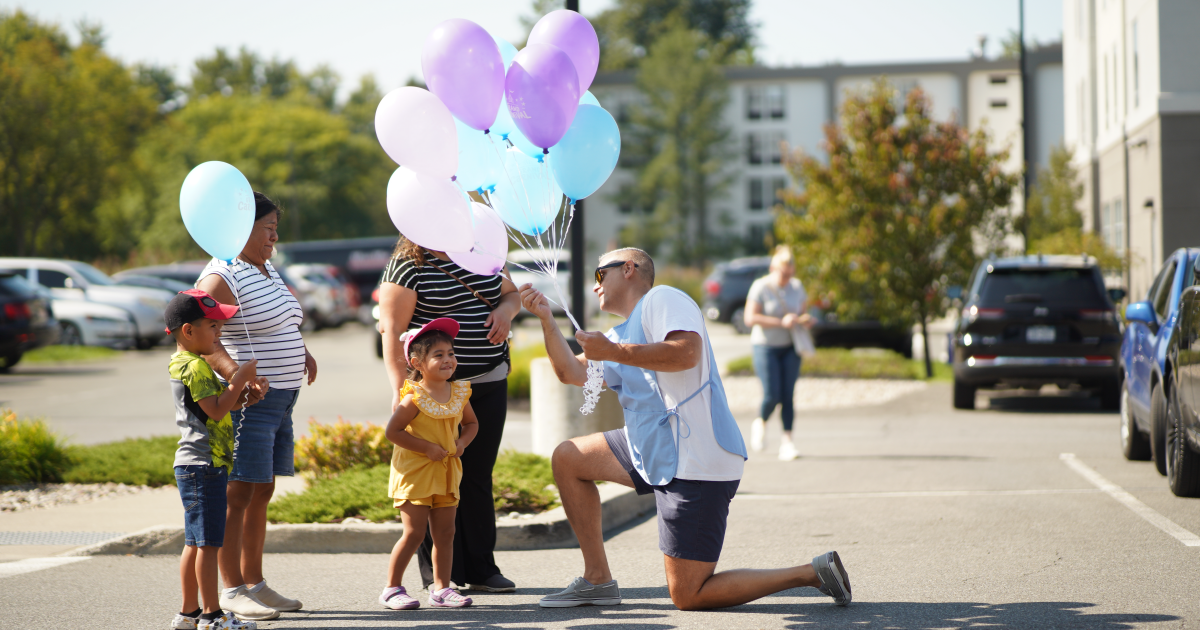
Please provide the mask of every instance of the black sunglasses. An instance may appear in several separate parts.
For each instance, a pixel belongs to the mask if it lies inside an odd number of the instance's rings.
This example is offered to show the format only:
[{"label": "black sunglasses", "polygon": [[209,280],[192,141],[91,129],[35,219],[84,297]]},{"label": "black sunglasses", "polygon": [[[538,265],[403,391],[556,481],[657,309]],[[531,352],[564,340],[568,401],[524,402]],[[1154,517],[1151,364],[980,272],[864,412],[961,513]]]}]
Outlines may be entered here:
[{"label": "black sunglasses", "polygon": [[[600,266],[595,269],[595,278],[597,284],[602,284],[605,275],[602,271],[620,266],[632,261],[615,261],[604,265]],[[632,263],[636,269],[640,266],[636,263]]]}]

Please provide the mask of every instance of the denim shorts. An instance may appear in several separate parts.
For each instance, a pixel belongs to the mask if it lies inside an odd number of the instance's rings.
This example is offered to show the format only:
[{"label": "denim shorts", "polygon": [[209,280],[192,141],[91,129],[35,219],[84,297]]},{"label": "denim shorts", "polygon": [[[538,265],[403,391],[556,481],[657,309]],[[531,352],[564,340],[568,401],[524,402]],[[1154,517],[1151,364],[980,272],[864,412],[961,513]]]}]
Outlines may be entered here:
[{"label": "denim shorts", "polygon": [[272,483],[275,476],[294,476],[294,440],[292,412],[298,397],[298,389],[275,389],[271,388],[262,400],[244,410],[236,408],[231,413],[235,439],[233,469],[229,477],[231,481],[258,483]]},{"label": "denim shorts", "polygon": [[204,546],[221,547],[224,539],[227,507],[226,492],[228,478],[226,468],[207,465],[174,466],[176,480],[185,512],[185,546]]},{"label": "denim shorts", "polygon": [[627,437],[623,428],[603,433],[613,454],[629,475],[638,494],[654,493],[657,510],[660,550],[667,556],[689,560],[716,563],[719,558],[726,530],[729,505],[740,484],[740,480],[726,481],[711,481],[675,479],[663,486],[650,486],[636,470],[631,459]]}]

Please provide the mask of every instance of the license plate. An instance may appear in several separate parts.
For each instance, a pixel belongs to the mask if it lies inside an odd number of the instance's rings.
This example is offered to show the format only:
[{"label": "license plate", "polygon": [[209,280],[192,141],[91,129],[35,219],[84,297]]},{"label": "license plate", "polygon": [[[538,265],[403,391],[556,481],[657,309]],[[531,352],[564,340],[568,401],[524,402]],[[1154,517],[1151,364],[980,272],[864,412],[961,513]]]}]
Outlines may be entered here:
[{"label": "license plate", "polygon": [[1051,326],[1031,326],[1026,329],[1026,341],[1029,343],[1051,343],[1055,342],[1056,336],[1055,327]]}]

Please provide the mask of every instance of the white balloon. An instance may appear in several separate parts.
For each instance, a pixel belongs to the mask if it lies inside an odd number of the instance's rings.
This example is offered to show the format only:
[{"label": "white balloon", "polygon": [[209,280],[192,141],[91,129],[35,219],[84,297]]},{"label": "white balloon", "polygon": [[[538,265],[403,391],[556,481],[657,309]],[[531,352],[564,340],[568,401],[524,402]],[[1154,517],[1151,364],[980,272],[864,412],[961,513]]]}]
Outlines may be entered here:
[{"label": "white balloon", "polygon": [[481,275],[495,275],[503,269],[506,261],[509,243],[508,235],[502,220],[491,208],[482,203],[471,202],[471,209],[474,220],[475,245],[470,252],[448,252],[450,259],[461,267],[473,273]]},{"label": "white balloon", "polygon": [[376,135],[385,152],[398,164],[427,175],[448,179],[456,173],[458,166],[457,135],[452,114],[437,96],[426,90],[414,87],[402,87],[387,93],[378,105],[375,119]]},{"label": "white balloon", "polygon": [[401,233],[411,241],[427,249],[438,251],[468,251],[474,244],[474,237],[467,198],[450,180],[419,173],[402,166],[396,170],[390,179],[387,190],[387,204],[390,217]]}]

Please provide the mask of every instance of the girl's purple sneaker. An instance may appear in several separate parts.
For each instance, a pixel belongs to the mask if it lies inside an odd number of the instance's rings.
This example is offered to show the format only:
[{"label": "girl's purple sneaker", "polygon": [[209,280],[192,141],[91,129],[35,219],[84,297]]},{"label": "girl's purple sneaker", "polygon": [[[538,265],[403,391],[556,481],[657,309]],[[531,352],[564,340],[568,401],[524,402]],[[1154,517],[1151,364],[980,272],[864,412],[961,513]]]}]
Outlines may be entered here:
[{"label": "girl's purple sneaker", "polygon": [[429,596],[429,604],[433,607],[448,607],[452,608],[467,607],[472,604],[471,598],[464,596],[449,588],[445,588],[438,591],[431,589]]},{"label": "girl's purple sneaker", "polygon": [[420,604],[419,600],[410,597],[403,586],[385,588],[379,598],[379,602],[385,607],[395,610],[406,610],[419,608]]}]

